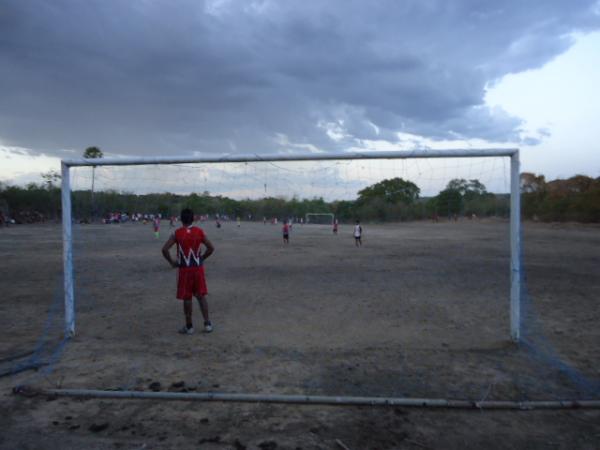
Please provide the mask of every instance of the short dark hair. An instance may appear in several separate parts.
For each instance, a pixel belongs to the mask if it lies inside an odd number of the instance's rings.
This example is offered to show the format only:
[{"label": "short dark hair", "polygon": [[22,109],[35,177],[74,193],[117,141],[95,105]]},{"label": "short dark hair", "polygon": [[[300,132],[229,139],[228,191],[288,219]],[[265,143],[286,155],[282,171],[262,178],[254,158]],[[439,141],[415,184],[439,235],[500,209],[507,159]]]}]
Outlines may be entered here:
[{"label": "short dark hair", "polygon": [[180,217],[183,224],[186,225],[192,224],[194,220],[194,214],[191,208],[186,208],[181,211],[181,213]]}]

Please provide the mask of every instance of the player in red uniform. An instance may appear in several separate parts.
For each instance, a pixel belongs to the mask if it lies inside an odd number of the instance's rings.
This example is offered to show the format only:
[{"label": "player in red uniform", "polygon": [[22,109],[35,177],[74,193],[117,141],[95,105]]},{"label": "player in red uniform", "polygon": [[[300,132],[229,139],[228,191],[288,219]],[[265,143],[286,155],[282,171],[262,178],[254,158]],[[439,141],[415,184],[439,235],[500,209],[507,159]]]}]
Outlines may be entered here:
[{"label": "player in red uniform", "polygon": [[[162,254],[173,268],[178,268],[177,298],[183,301],[185,320],[185,326],[178,331],[183,334],[192,334],[194,330],[192,322],[192,296],[196,297],[199,303],[204,320],[204,328],[206,332],[211,332],[213,328],[209,317],[208,304],[206,298],[207,288],[203,263],[214,251],[214,247],[201,228],[193,225],[194,215],[191,209],[184,209],[181,213],[182,226],[173,233],[162,248]],[[177,243],[177,262],[173,261],[170,252],[170,248]],[[206,248],[204,254],[200,253],[203,244]]]},{"label": "player in red uniform", "polygon": [[289,227],[287,219],[283,221],[285,222],[284,223],[282,228],[283,236],[283,240],[284,244],[288,244],[289,242]]}]

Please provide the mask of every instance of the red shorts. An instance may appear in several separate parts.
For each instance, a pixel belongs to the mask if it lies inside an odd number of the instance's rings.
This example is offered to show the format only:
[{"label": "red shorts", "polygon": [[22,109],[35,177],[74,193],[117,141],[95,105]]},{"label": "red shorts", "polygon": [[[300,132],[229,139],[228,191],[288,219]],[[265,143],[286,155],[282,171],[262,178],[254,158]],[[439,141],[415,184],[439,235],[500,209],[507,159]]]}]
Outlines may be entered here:
[{"label": "red shorts", "polygon": [[188,268],[179,268],[178,273],[177,298],[183,300],[191,300],[193,296],[199,297],[200,296],[204,296],[208,294],[205,278],[204,266]]}]

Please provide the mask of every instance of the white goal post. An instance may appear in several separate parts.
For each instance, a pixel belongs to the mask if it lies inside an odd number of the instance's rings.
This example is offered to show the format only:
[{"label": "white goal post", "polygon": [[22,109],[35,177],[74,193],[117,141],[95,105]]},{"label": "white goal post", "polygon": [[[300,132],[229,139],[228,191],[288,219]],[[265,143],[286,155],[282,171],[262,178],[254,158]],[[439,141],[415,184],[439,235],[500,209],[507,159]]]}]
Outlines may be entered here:
[{"label": "white goal post", "polygon": [[329,219],[331,219],[325,224],[332,225],[334,221],[334,214],[330,213],[307,213],[305,217],[306,222],[307,224],[316,223],[311,220],[312,217],[325,217]]},{"label": "white goal post", "polygon": [[91,159],[66,159],[61,161],[62,185],[62,214],[63,262],[65,321],[65,337],[72,337],[75,333],[75,305],[73,271],[72,216],[70,167],[79,167],[174,164],[197,163],[209,164],[214,163],[277,162],[333,160],[354,160],[377,159],[381,160],[429,158],[509,157],[511,162],[510,191],[510,333],[511,339],[518,342],[520,338],[521,264],[520,165],[518,149],[495,148],[497,149],[463,149],[395,151],[348,152],[314,154],[260,155],[244,155],[213,157],[134,157]]}]

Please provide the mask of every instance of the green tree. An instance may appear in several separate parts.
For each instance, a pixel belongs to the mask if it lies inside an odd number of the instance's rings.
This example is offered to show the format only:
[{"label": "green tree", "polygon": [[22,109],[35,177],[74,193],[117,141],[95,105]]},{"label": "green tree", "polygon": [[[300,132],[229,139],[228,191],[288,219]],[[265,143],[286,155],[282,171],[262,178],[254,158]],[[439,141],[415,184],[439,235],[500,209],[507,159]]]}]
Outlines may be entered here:
[{"label": "green tree", "polygon": [[460,178],[461,179],[453,179],[449,182],[444,190],[440,192],[436,198],[436,208],[439,214],[455,215],[454,214],[464,213],[470,216],[471,214],[486,215],[490,211],[494,210],[495,198],[494,194],[488,194],[485,185],[476,179],[472,179],[468,180]]},{"label": "green tree", "polygon": [[372,201],[378,198],[389,204],[403,203],[409,205],[415,202],[419,198],[420,190],[417,185],[409,181],[397,177],[392,179],[386,179],[380,182],[365,188],[358,192],[358,202],[362,204]]},{"label": "green tree", "polygon": [[93,146],[85,149],[83,156],[84,158],[89,159],[93,159],[102,158],[103,156],[103,152],[97,147]]},{"label": "green tree", "polygon": [[441,214],[446,214],[449,216],[454,214],[458,214],[461,212],[463,204],[463,196],[459,190],[447,188],[439,193],[436,199],[436,203],[437,211]]},{"label": "green tree", "polygon": [[487,192],[485,187],[479,180],[475,179],[468,180],[462,179],[452,179],[445,188],[448,190],[454,190],[459,192],[462,197],[470,198],[485,194]]},{"label": "green tree", "polygon": [[41,172],[41,176],[43,180],[43,184],[47,190],[52,190],[53,188],[57,188],[58,183],[61,179],[61,175],[57,172],[53,170],[50,170],[50,171],[42,173]]},{"label": "green tree", "polygon": [[522,193],[534,193],[541,192],[545,191],[546,184],[545,177],[542,175],[537,176],[536,174],[527,172],[520,173],[520,184]]},{"label": "green tree", "polygon": [[522,204],[522,213],[525,218],[534,219],[539,218],[540,208],[547,194],[547,184],[544,176],[535,174],[533,173],[525,172],[520,174],[520,184]]}]

